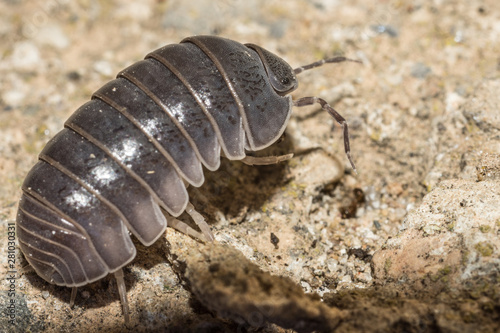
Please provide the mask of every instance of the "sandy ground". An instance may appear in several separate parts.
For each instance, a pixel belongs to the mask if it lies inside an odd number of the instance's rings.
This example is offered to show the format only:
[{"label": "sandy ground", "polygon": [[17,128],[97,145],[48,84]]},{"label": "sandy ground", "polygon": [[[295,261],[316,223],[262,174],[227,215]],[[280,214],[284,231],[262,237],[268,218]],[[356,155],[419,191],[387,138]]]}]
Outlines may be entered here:
[{"label": "sandy ground", "polygon": [[[0,2],[0,263],[2,315],[0,330],[16,332],[179,331],[214,332],[315,332],[494,332],[500,330],[500,6],[497,1],[354,1],[326,0],[304,1],[130,1],[8,1]],[[110,277],[79,289],[74,309],[69,308],[70,289],[49,284],[33,273],[19,274],[26,263],[19,251],[15,252],[15,265],[9,260],[8,225],[15,221],[21,183],[47,141],[60,130],[69,115],[117,72],[157,48],[195,34],[216,34],[243,42],[256,43],[283,57],[294,67],[339,54],[363,61],[325,66],[299,75],[300,87],[292,96],[322,96],[349,121],[352,153],[359,173],[354,175],[343,152],[342,134],[332,118],[317,107],[296,108],[288,126],[285,140],[261,154],[295,153],[294,159],[277,165],[253,167],[224,160],[218,172],[205,172],[206,182],[201,188],[189,190],[194,205],[208,219],[217,241],[210,246],[170,229],[153,246],[145,247],[136,242],[139,255],[124,271],[131,312],[130,328],[125,327],[114,279]]]}]

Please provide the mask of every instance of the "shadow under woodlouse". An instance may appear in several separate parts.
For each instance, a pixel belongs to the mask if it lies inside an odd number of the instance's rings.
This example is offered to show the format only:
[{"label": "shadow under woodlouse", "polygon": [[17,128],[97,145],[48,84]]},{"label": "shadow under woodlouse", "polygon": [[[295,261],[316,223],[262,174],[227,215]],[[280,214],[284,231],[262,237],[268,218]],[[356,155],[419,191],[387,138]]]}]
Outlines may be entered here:
[{"label": "shadow under woodlouse", "polygon": [[[204,215],[211,226],[216,226],[216,212],[220,211],[227,220],[237,218],[242,220],[244,214],[243,210],[260,210],[265,201],[283,185],[288,161],[270,165],[256,165],[252,166],[236,161],[232,161],[222,158],[220,168],[216,171],[205,174],[206,180],[204,184],[198,188],[189,187],[188,191],[193,204]],[[254,153],[254,156],[280,156],[295,152],[290,136],[284,135],[281,141],[261,151]]]}]

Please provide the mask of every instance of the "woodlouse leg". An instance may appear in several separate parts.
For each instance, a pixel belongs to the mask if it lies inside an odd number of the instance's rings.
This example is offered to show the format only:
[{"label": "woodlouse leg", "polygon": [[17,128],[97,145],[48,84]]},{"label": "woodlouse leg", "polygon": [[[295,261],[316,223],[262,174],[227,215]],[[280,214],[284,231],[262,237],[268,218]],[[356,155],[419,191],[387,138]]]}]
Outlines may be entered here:
[{"label": "woodlouse leg", "polygon": [[189,202],[188,203],[186,209],[186,211],[191,217],[196,224],[200,229],[205,237],[207,241],[211,242],[215,239],[211,231],[209,226],[206,222],[203,216],[195,210],[194,206]]},{"label": "woodlouse leg", "polygon": [[77,290],[78,288],[76,287],[72,287],[72,290],[70,300],[70,307],[71,309],[74,305],[74,302],[76,298],[77,294]]},{"label": "woodlouse leg", "polygon": [[22,275],[28,273],[35,272],[35,270],[32,266],[28,264],[28,265],[25,266],[20,269],[20,274]]},{"label": "woodlouse leg", "polygon": [[351,157],[350,150],[349,134],[348,129],[348,125],[345,119],[334,109],[323,99],[316,97],[304,97],[293,101],[294,106],[300,107],[310,105],[317,103],[321,105],[322,109],[326,111],[342,126],[343,130],[344,146],[346,154],[353,169],[355,173],[357,173],[355,165]]},{"label": "woodlouse leg", "polygon": [[118,288],[118,290],[122,306],[122,309],[124,316],[125,325],[128,325],[130,321],[129,309],[125,286],[124,277],[122,269],[119,269],[114,273]]},{"label": "woodlouse leg", "polygon": [[289,154],[277,156],[269,156],[261,157],[247,156],[241,160],[244,163],[248,165],[267,165],[276,164],[281,162],[292,158],[294,154]]},{"label": "woodlouse leg", "polygon": [[171,227],[180,232],[197,239],[202,240],[205,238],[203,234],[195,230],[185,223],[171,216],[167,216],[167,224],[170,228]]}]

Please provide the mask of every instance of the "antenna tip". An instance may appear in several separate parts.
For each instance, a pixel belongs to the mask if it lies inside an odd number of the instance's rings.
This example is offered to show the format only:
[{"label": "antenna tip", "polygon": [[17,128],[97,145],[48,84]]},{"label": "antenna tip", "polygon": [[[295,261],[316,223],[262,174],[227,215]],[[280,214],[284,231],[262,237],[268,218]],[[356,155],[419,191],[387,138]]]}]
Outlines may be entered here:
[{"label": "antenna tip", "polygon": [[355,165],[353,161],[351,156],[350,152],[351,151],[347,152],[347,156],[353,170],[356,175],[358,175],[358,173]]}]

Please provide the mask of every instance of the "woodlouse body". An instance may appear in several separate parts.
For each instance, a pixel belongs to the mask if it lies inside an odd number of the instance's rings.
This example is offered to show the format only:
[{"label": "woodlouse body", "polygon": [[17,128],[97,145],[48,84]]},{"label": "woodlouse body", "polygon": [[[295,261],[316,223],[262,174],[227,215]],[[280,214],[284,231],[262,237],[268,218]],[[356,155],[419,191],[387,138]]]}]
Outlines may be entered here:
[{"label": "woodlouse body", "polygon": [[[293,101],[287,94],[297,88],[296,72],[322,65],[324,61],[293,70],[284,60],[256,45],[239,43],[219,37],[199,36],[184,39],[180,44],[168,45],[149,54],[146,58],[121,71],[116,78],[94,93],[91,100],[78,109],[65,123],[65,128],[47,144],[24,182],[17,220],[20,247],[26,258],[42,278],[58,285],[76,287],[91,283],[113,272],[117,277],[123,302],[126,307],[121,269],[135,257],[136,251],[129,235],[129,231],[145,245],[150,245],[160,237],[168,225],[194,236],[214,240],[211,232],[201,216],[190,205],[185,185],[200,186],[204,181],[202,165],[212,171],[219,167],[221,151],[229,159],[255,163],[257,159],[249,160],[244,151],[260,150],[274,143],[283,133],[294,105],[299,106],[319,103],[343,125],[345,149],[349,156],[347,125],[342,117],[324,101],[315,97],[308,97]],[[202,230],[200,234],[174,218],[186,210]],[[278,159],[262,159],[262,163],[275,163]],[[326,62],[340,62],[346,58],[333,58]],[[160,207],[169,214],[164,215]]]}]

